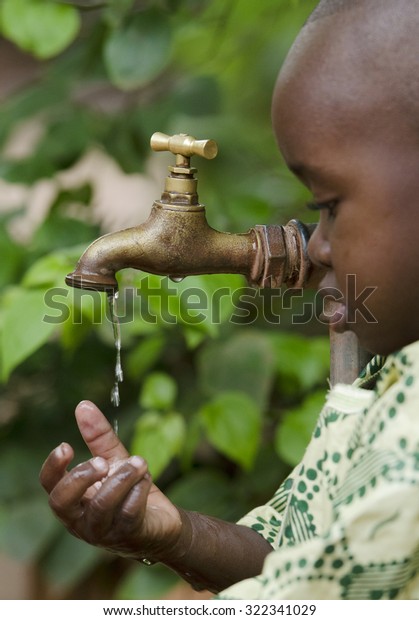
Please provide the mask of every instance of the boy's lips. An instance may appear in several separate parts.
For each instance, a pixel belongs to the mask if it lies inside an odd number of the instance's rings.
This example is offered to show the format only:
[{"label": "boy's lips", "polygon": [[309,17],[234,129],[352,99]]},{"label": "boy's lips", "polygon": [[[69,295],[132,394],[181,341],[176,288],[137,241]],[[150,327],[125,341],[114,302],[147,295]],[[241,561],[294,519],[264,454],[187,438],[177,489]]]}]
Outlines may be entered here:
[{"label": "boy's lips", "polygon": [[321,320],[329,325],[330,329],[338,333],[342,333],[348,329],[347,318],[347,309],[345,303],[340,301],[330,300],[330,302],[326,301],[324,305],[324,310],[320,316]]},{"label": "boy's lips", "polygon": [[342,294],[331,277],[329,272],[322,280],[319,285],[318,291],[323,299],[323,310],[319,317],[321,321],[328,324],[333,331],[340,333],[348,329],[347,318],[347,307]]}]

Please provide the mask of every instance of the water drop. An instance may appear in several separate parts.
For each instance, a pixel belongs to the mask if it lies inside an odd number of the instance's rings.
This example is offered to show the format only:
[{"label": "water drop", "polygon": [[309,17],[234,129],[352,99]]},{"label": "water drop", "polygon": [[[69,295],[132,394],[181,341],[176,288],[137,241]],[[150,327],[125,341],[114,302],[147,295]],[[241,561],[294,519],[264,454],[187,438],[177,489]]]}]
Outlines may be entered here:
[{"label": "water drop", "polygon": [[119,432],[119,423],[117,418],[114,418],[113,425],[114,434],[118,436]]},{"label": "water drop", "polygon": [[115,375],[117,382],[122,382],[123,380],[123,374],[120,356],[119,351],[117,354],[117,357],[115,369]]},{"label": "water drop", "polygon": [[118,381],[117,383],[116,381],[111,391],[111,403],[116,407],[118,407],[120,403],[120,398]]},{"label": "water drop", "polygon": [[175,283],[179,283],[183,281],[184,280],[184,276],[169,276],[170,280]]}]

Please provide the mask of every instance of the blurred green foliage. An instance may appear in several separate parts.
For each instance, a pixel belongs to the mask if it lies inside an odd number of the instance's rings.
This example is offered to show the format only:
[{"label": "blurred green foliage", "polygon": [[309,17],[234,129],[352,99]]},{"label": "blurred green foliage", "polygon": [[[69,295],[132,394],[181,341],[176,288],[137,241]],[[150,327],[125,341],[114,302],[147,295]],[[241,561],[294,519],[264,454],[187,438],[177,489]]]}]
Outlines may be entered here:
[{"label": "blurred green foliage", "polygon": [[[253,312],[248,312],[246,283],[240,277],[224,275],[187,278],[177,285],[162,277],[128,272],[120,274],[121,297],[131,306],[133,320],[121,321],[124,380],[120,387],[121,407],[113,410],[108,397],[114,381],[115,351],[104,295],[65,289],[64,280],[88,243],[102,233],[90,212],[92,188],[82,185],[69,193],[58,188],[46,217],[25,245],[13,236],[13,222],[25,209],[25,203],[20,210],[0,215],[0,290],[1,375],[0,412],[0,549],[34,565],[49,590],[68,597],[89,597],[98,580],[104,584],[104,597],[150,598],[163,596],[177,579],[163,567],[146,568],[120,560],[71,538],[51,514],[37,478],[44,457],[63,439],[73,444],[79,460],[88,457],[74,425],[73,408],[83,398],[94,400],[119,427],[119,434],[133,452],[144,454],[158,483],[173,500],[182,506],[232,520],[268,499],[305,449],[326,389],[328,370],[328,341],[324,330],[311,320],[293,326],[292,311],[281,310],[281,297],[268,291],[251,296]],[[284,223],[292,217],[304,219],[305,192],[291,177],[280,160],[270,126],[270,99],[277,72],[293,39],[316,2],[311,0],[201,0],[0,0],[0,31],[5,38],[39,60],[35,80],[0,102],[0,172],[3,180],[29,187],[70,167],[92,147],[104,149],[127,174],[144,170],[149,153],[148,141],[152,132],[186,133],[218,141],[220,153],[216,161],[199,163],[199,188],[212,227],[241,232],[258,223]],[[41,118],[44,129],[33,152],[20,158],[7,157],[4,147],[15,129],[30,118]],[[82,95],[91,87],[109,88],[109,96],[119,93],[119,105],[100,108]],[[198,308],[190,291],[200,291],[210,303]],[[269,320],[263,310],[268,305],[276,320]],[[296,300],[293,309],[299,313],[305,300]],[[139,290],[138,296],[123,297],[128,290]],[[78,204],[81,218],[68,206]],[[120,315],[130,316],[125,305]]]}]

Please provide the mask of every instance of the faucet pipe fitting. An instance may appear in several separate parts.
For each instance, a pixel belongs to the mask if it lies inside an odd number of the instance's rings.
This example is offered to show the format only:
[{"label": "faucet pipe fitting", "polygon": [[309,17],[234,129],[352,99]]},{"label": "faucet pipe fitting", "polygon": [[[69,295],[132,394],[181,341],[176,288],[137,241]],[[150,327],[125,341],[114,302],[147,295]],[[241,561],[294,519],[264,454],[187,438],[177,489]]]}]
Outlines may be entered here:
[{"label": "faucet pipe fitting", "polygon": [[310,237],[315,227],[313,224],[304,224],[297,220],[291,220],[286,226],[272,225],[255,225],[255,230],[261,240],[259,244],[261,255],[258,262],[262,264],[262,268],[259,280],[255,284],[262,288],[278,288],[285,284],[288,288],[304,288],[308,283],[312,274],[313,266],[308,257],[307,248]]}]

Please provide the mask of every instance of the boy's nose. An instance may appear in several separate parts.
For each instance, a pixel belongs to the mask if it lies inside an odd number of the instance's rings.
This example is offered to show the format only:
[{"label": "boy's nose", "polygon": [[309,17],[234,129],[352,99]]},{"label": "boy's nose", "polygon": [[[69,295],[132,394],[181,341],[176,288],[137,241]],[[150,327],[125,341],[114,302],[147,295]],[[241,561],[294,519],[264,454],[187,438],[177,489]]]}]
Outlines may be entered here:
[{"label": "boy's nose", "polygon": [[317,225],[310,238],[307,249],[307,252],[311,262],[320,267],[330,269],[332,265],[331,260],[330,243],[323,234],[321,225]]}]

